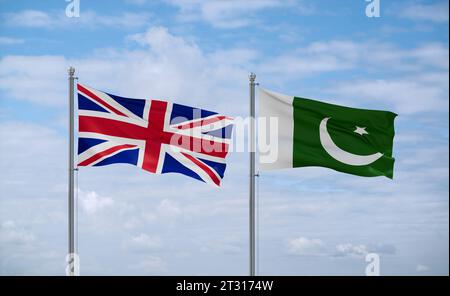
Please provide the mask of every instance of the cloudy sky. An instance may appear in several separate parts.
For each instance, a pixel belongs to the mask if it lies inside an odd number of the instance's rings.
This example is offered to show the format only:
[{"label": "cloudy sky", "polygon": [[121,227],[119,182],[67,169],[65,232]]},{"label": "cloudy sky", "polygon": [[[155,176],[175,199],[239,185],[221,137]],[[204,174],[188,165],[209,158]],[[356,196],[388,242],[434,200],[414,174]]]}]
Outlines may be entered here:
[{"label": "cloudy sky", "polygon": [[[364,275],[366,254],[375,252],[381,257],[381,275],[448,275],[449,269],[449,112],[448,0],[381,1],[381,18],[368,18],[365,13],[367,3],[363,0],[321,1],[293,0],[211,1],[189,0],[156,0],[80,1],[80,18],[68,18],[65,12],[67,3],[63,0],[35,1],[0,0],[0,275],[64,275],[67,244],[67,67],[73,65],[81,82],[118,95],[165,99],[234,116],[248,116],[248,72],[254,71],[261,86],[278,92],[356,107],[382,109],[398,113],[394,146],[395,166],[394,179],[357,177],[319,168],[302,168],[260,174],[258,190],[258,273],[264,275]],[[153,175],[132,166],[122,165],[79,169],[78,245],[83,275],[246,275],[248,271],[248,213],[247,154],[231,152],[222,189],[218,189],[181,175]]]}]

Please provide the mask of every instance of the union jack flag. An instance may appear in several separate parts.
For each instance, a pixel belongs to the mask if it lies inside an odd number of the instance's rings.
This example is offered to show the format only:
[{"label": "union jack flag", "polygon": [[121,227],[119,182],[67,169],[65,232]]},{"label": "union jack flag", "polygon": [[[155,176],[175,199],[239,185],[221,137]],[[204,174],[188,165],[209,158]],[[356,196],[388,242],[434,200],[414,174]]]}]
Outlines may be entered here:
[{"label": "union jack flag", "polygon": [[78,96],[78,166],[101,166],[118,163],[128,163],[139,167],[152,173],[160,174],[171,173],[180,173],[213,185],[220,186],[226,167],[225,158],[228,152],[233,124],[233,119],[210,111],[158,100],[125,98],[106,93],[81,84],[77,84]]}]

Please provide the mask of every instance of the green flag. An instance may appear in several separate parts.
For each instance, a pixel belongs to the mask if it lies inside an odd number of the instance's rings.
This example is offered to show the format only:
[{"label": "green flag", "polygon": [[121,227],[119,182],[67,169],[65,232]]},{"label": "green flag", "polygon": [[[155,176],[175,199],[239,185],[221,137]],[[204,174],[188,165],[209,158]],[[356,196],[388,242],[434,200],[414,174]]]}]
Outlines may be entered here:
[{"label": "green flag", "polygon": [[[265,170],[296,167],[317,166],[330,168],[342,172],[362,176],[385,176],[393,179],[393,170],[394,160],[392,156],[394,132],[394,120],[397,115],[391,112],[350,108],[298,97],[292,97],[260,89],[259,101],[260,117],[265,118],[273,125],[269,118],[277,118],[277,141],[272,141],[268,144],[271,152],[276,151],[276,157],[269,157],[264,153],[260,153],[260,169]],[[260,124],[259,132],[260,148],[266,146],[270,131],[267,124],[263,126]]]}]

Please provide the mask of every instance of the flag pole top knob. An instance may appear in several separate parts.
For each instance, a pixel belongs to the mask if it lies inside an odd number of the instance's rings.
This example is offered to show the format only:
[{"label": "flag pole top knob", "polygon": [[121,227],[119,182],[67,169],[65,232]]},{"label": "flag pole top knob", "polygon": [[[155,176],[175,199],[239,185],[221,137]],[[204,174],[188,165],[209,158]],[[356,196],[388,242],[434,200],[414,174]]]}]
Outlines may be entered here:
[{"label": "flag pole top knob", "polygon": [[256,78],[256,74],[254,73],[250,73],[249,78],[251,82],[254,82]]},{"label": "flag pole top knob", "polygon": [[68,68],[68,73],[70,76],[74,76],[75,72],[75,68],[71,66],[71,67]]}]

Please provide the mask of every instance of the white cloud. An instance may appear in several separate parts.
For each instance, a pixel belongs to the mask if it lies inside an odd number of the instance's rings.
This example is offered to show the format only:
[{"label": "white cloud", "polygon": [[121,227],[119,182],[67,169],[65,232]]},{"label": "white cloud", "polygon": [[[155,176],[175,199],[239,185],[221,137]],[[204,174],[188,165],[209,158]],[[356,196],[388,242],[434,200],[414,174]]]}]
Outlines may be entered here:
[{"label": "white cloud", "polygon": [[336,246],[336,256],[357,256],[355,257],[363,256],[369,253],[366,246],[362,244],[358,245],[354,245],[350,243],[345,243],[347,244],[340,244]]},{"label": "white cloud", "polygon": [[0,36],[0,45],[8,45],[21,44],[25,42],[25,40],[20,38],[16,38]]},{"label": "white cloud", "polygon": [[48,27],[52,26],[55,22],[49,14],[45,12],[36,10],[25,10],[19,12],[7,14],[5,15],[5,19],[6,24],[14,26],[35,27]]},{"label": "white cloud", "polygon": [[[276,9],[285,6],[293,5],[293,1],[277,0],[254,0],[250,1],[228,0],[229,1],[219,0],[204,1],[198,0],[166,0],[166,2],[179,8],[180,12],[179,18],[184,21],[201,20],[219,28],[237,28],[247,26],[257,21],[255,14],[260,11],[267,9]],[[304,12],[310,12],[311,8],[305,6]],[[301,5],[296,2],[297,7]]]},{"label": "white cloud", "polygon": [[360,244],[344,243],[336,245],[336,250],[333,256],[340,257],[344,257],[348,256],[353,257],[361,257],[367,255],[368,253],[387,254],[392,255],[396,253],[396,249],[394,245],[388,244],[378,244],[370,245]]},{"label": "white cloud", "polygon": [[67,104],[67,82],[67,70],[68,64],[65,58],[61,56],[6,56],[0,60],[0,89],[4,91],[11,98],[47,105],[56,105],[63,106]]},{"label": "white cloud", "polygon": [[448,84],[449,78],[448,73],[427,73],[422,75],[399,79],[359,80],[348,83],[341,83],[332,88],[331,92],[343,99],[362,100],[369,102],[374,106],[380,102],[390,106],[391,110],[400,114],[411,114],[420,112],[435,111],[443,111],[448,109]]},{"label": "white cloud", "polygon": [[261,63],[258,68],[260,72],[269,76],[281,77],[283,79],[298,79],[298,77],[311,76],[322,73],[331,72],[339,72],[363,68],[372,72],[376,71],[383,72],[388,67],[391,72],[420,72],[435,68],[439,70],[448,70],[449,58],[448,47],[440,43],[434,43],[424,44],[414,48],[406,50],[397,47],[391,44],[368,42],[359,42],[344,40],[333,40],[324,42],[315,42],[303,47],[283,53],[281,55],[268,59]]},{"label": "white cloud", "polygon": [[26,245],[30,243],[35,241],[35,236],[24,229],[19,227],[14,221],[8,220],[0,224],[0,244]]},{"label": "white cloud", "polygon": [[449,52],[448,47],[442,44],[438,43],[429,43],[421,46],[408,52],[403,51],[401,53],[410,58],[417,59],[418,63],[424,66],[430,66],[435,67],[439,69],[448,70],[449,68]]},{"label": "white cloud", "polygon": [[[54,274],[62,275],[64,272],[62,266],[64,266],[64,251],[60,253],[59,246],[59,242],[54,240],[49,243],[41,238],[35,235],[36,229],[39,229],[39,224],[32,220],[35,217],[33,213],[21,222],[7,220],[0,224],[0,275],[41,275]],[[46,224],[45,227],[48,229],[54,225]],[[2,208],[5,205],[3,200]],[[19,208],[22,212],[23,207]]]},{"label": "white cloud", "polygon": [[[169,224],[173,224],[178,218],[184,215],[183,210],[177,202],[167,198],[164,198],[156,205],[154,211],[146,211],[142,214],[140,218],[147,222],[156,221],[165,221]],[[133,217],[129,222],[131,226],[135,226],[138,221],[138,217]]]},{"label": "white cloud", "polygon": [[201,55],[201,50],[195,45],[197,44],[190,43],[183,39],[183,38],[172,35],[168,32],[167,28],[163,27],[151,27],[144,33],[132,35],[128,39],[135,41],[144,46],[148,46],[156,53],[167,56],[172,56],[176,54],[182,54],[185,58],[189,58],[198,59]]},{"label": "white cloud", "polygon": [[[80,81],[104,90],[129,97],[164,98],[193,106],[197,105],[211,110],[219,111],[226,106],[230,110],[242,110],[241,106],[230,104],[230,101],[244,100],[246,96],[247,79],[248,71],[246,67],[252,57],[247,50],[221,50],[207,55],[196,44],[171,34],[164,27],[153,27],[143,34],[133,35],[129,39],[140,43],[143,48],[133,51],[114,51],[100,52],[92,57],[70,60],[57,56],[6,56],[0,60],[0,90],[5,91],[8,97],[47,105],[64,106],[67,102],[67,67],[71,64],[75,66]],[[236,60],[228,60],[231,56]]]},{"label": "white cloud", "polygon": [[[265,77],[275,77],[271,80],[282,82],[289,81],[296,81],[300,78],[308,78],[316,76],[322,73],[346,73],[352,71],[359,71],[357,76],[384,77],[379,79],[355,78],[350,81],[337,82],[327,87],[321,86],[322,92],[331,97],[339,98],[339,103],[359,106],[354,103],[364,101],[369,108],[387,108],[400,114],[410,114],[429,111],[442,111],[447,109],[448,103],[448,84],[449,80],[448,71],[449,58],[448,47],[441,43],[431,43],[423,44],[415,48],[403,49],[391,44],[334,40],[326,42],[314,42],[304,47],[284,53],[257,65],[257,73]],[[390,70],[389,77],[386,77],[386,68]]]},{"label": "white cloud", "polygon": [[304,237],[299,237],[288,241],[288,252],[295,255],[323,256],[338,257],[362,257],[369,253],[387,254],[392,255],[396,253],[396,249],[394,245],[388,244],[371,244],[367,245],[363,244],[341,243],[336,245],[334,250],[328,248],[326,243],[319,239],[312,239]]},{"label": "white cloud", "polygon": [[409,5],[405,7],[401,10],[400,16],[406,18],[414,20],[424,21],[428,21],[440,23],[447,22],[449,21],[449,5],[448,1],[442,1],[438,3],[426,4],[415,4]]},{"label": "white cloud", "polygon": [[[179,102],[193,105],[197,104],[216,111],[223,109],[240,112],[239,104],[230,104],[231,101],[237,102],[245,100],[246,86],[246,78],[249,71],[256,68],[261,77],[276,77],[272,80],[286,82],[304,76],[313,76],[320,73],[335,72],[364,68],[373,71],[384,71],[387,66],[395,73],[403,74],[401,79],[395,77],[375,80],[361,79],[329,86],[331,95],[340,96],[350,104],[355,101],[382,102],[398,113],[410,114],[419,112],[443,110],[448,104],[448,50],[443,44],[435,43],[425,44],[409,50],[402,50],[387,44],[360,43],[349,41],[316,42],[295,51],[282,54],[256,64],[257,52],[244,48],[221,49],[210,53],[204,53],[196,44],[185,39],[171,34],[163,27],[152,27],[144,33],[129,36],[128,40],[140,44],[142,48],[132,51],[123,51],[111,50],[97,52],[94,56],[70,61],[61,56],[6,56],[0,60],[0,89],[12,98],[50,105],[66,105],[66,70],[69,64],[74,65],[81,80],[101,89],[131,97],[173,98]],[[411,97],[421,97],[411,103]],[[404,71],[409,71],[408,77],[403,76]]]},{"label": "white cloud", "polygon": [[318,55],[313,57],[314,61],[312,64],[310,57],[293,55],[288,54],[287,53],[270,60],[266,63],[261,65],[261,72],[262,72],[268,75],[277,75],[286,78],[287,75],[291,75],[292,79],[298,79],[298,75],[307,76],[313,75],[324,72],[331,72],[341,70],[350,69],[352,66],[351,61],[340,60],[332,55]]},{"label": "white cloud", "polygon": [[137,28],[149,24],[150,20],[150,15],[147,13],[136,13],[124,12],[119,15],[102,15],[90,10],[80,12],[80,17],[69,18],[65,14],[64,10],[51,12],[47,12],[38,10],[25,10],[16,12],[3,14],[3,21],[7,26],[18,27],[43,28],[49,29],[86,28],[110,27],[117,28]]},{"label": "white cloud", "polygon": [[[28,214],[25,219],[20,217],[20,212],[26,210],[27,206],[22,203],[17,204],[21,206],[19,213],[12,211],[10,207],[8,210],[14,212],[11,216],[19,219],[15,220],[4,220],[0,225],[0,275],[34,275],[55,274],[62,275],[64,272],[63,268],[65,251],[60,252],[59,248],[60,244],[57,240],[47,241],[49,237],[43,234],[40,224],[43,222],[34,220],[37,215],[42,215],[42,211],[35,203],[42,203],[42,199],[34,200],[33,207],[33,211]],[[46,230],[52,228],[52,232],[57,232],[58,228],[53,228],[54,224],[50,224],[47,220],[44,226]],[[0,200],[2,208],[6,206],[5,199]],[[48,206],[45,210],[51,210]],[[2,217],[7,216],[3,214]]]},{"label": "white cloud", "polygon": [[98,195],[95,191],[88,191],[78,190],[78,200],[82,210],[86,212],[88,214],[94,214],[102,209],[110,207],[114,205],[114,201],[111,198]]},{"label": "white cloud", "polygon": [[311,239],[304,237],[300,237],[290,240],[288,243],[288,249],[289,253],[297,255],[320,255],[324,254],[325,249],[325,245],[322,240],[318,239]]},{"label": "white cloud", "polygon": [[81,25],[89,27],[103,27],[126,28],[135,28],[142,27],[149,24],[150,20],[150,15],[147,13],[135,13],[125,12],[117,16],[113,15],[98,15],[97,13],[88,11],[79,16],[82,21]]},{"label": "white cloud", "polygon": [[281,77],[285,79],[290,76],[294,79],[298,79],[298,76],[310,76],[324,72],[331,72],[350,69],[356,66],[357,62],[362,59],[363,48],[360,44],[350,41],[331,41],[327,42],[314,42],[302,48],[296,49],[267,60],[259,66],[261,72],[269,76]]},{"label": "white cloud", "polygon": [[[2,197],[8,192],[14,192],[16,197],[21,198],[27,198],[30,196],[37,198],[45,197],[48,191],[51,191],[53,186],[66,182],[66,163],[61,162],[66,151],[59,147],[66,147],[64,139],[52,128],[43,126],[39,124],[27,123],[12,121],[3,121],[0,127],[0,155],[1,171],[0,186],[2,189]],[[43,169],[48,169],[47,174],[38,174]]]}]

